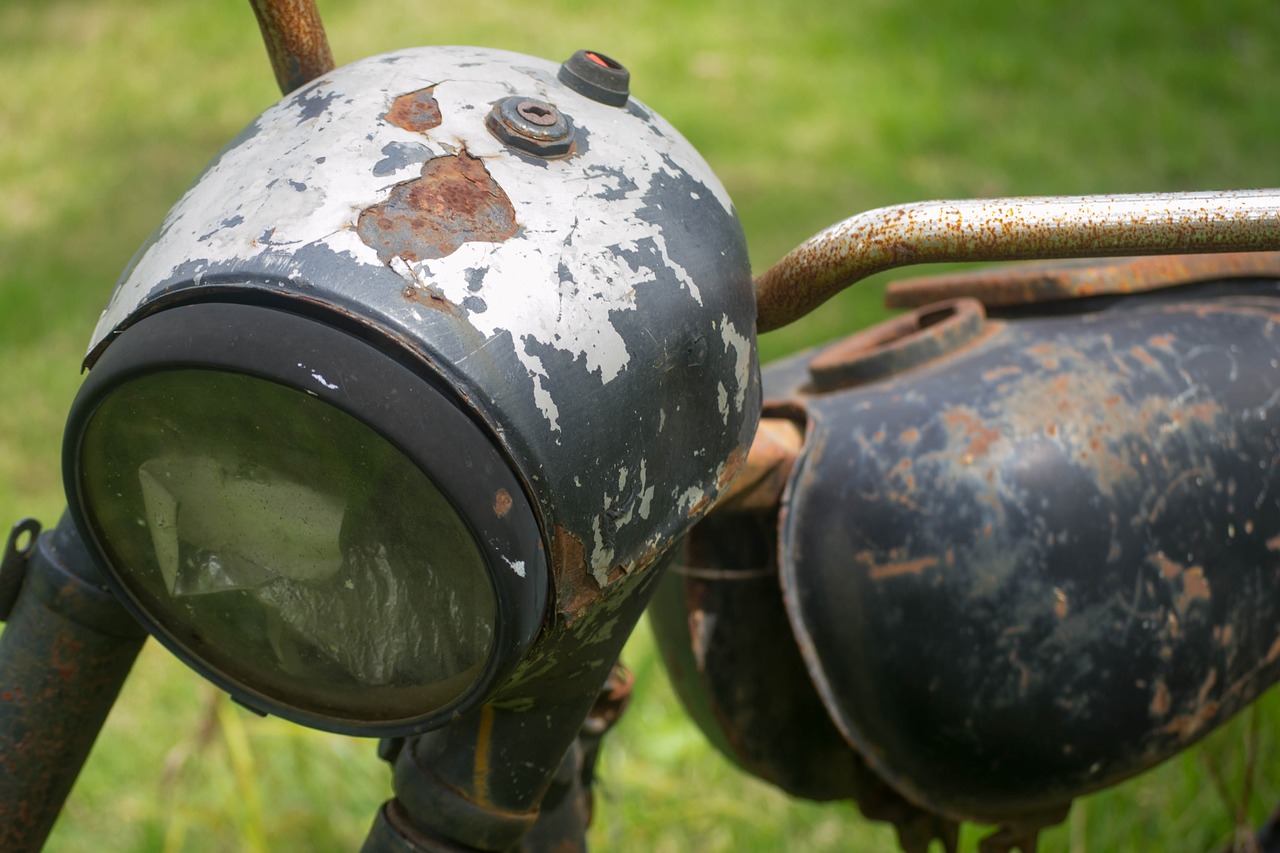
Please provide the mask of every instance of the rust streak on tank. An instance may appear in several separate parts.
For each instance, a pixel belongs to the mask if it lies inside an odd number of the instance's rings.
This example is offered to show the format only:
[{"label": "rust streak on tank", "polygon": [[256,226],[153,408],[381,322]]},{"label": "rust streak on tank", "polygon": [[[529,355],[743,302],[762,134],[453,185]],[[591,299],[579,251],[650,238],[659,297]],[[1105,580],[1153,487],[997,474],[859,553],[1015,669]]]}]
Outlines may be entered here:
[{"label": "rust streak on tank", "polygon": [[1211,598],[1208,582],[1204,575],[1203,567],[1195,566],[1186,570],[1182,576],[1182,582],[1183,590],[1177,602],[1177,609],[1183,613],[1193,601],[1207,601]]},{"label": "rust streak on tank", "polygon": [[1159,362],[1154,358],[1143,348],[1139,346],[1135,346],[1131,348],[1130,353],[1134,359],[1140,362],[1148,368],[1155,368],[1159,367]]},{"label": "rust streak on tank", "polygon": [[1150,712],[1153,716],[1164,716],[1171,710],[1172,704],[1171,694],[1167,686],[1163,680],[1158,680],[1155,685],[1154,694],[1149,708]]},{"label": "rust streak on tank", "polygon": [[1020,374],[1022,369],[1013,365],[1005,365],[985,371],[982,375],[983,380],[989,382],[993,382],[1001,378]]},{"label": "rust streak on tank", "polygon": [[1148,561],[1158,569],[1162,577],[1171,580],[1178,577],[1183,572],[1184,568],[1182,565],[1166,557],[1163,552],[1159,552],[1148,560]]},{"label": "rust streak on tank", "polygon": [[873,566],[869,571],[869,578],[877,581],[907,575],[919,575],[926,570],[937,566],[940,561],[935,557],[926,557],[918,559],[895,563]]},{"label": "rust streak on tank", "polygon": [[954,409],[944,414],[944,420],[948,427],[961,430],[965,433],[969,441],[967,452],[971,457],[981,457],[988,453],[992,445],[1001,438],[1001,433],[997,430],[986,427],[974,413],[960,409]]}]

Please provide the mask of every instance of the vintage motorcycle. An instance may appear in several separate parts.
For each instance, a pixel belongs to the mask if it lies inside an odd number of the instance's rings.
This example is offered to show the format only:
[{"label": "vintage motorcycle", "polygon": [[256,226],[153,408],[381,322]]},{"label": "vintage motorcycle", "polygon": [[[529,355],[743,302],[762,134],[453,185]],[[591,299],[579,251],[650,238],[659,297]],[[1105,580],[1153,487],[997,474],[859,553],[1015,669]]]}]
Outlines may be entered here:
[{"label": "vintage motorcycle", "polygon": [[[1062,819],[1072,799],[1147,769],[1192,744],[1255,699],[1280,673],[1276,602],[1280,498],[1272,493],[1277,446],[1280,191],[937,201],[874,210],[833,225],[753,280],[740,227],[723,186],[680,134],[630,93],[628,70],[606,54],[582,50],[560,64],[481,48],[417,48],[334,67],[312,5],[254,2],[284,98],[223,149],[125,271],[94,333],[63,446],[69,514],[52,530],[15,526],[0,573],[4,849],[38,849],[148,633],[245,707],[329,731],[379,738],[396,794],[375,817],[365,851],[573,849],[583,844],[599,741],[624,710],[631,684],[616,658],[646,606],[674,686],[706,736],[738,765],[797,797],[855,800],[866,815],[894,823],[904,850],[954,849],[960,820],[998,825],[984,850],[1034,849],[1039,829]],[[759,369],[756,334],[785,326],[865,275],[913,263],[1101,257],[917,280],[891,287],[890,303],[910,312],[845,340]]]}]

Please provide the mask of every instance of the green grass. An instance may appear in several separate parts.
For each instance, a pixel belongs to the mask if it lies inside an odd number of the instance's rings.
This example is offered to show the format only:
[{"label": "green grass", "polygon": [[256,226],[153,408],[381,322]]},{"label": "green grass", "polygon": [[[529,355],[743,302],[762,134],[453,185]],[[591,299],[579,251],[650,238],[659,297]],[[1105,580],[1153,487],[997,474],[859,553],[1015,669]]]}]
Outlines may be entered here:
[{"label": "green grass", "polygon": [[[605,50],[632,68],[634,93],[682,129],[718,172],[737,204],[759,270],[822,226],[864,209],[917,199],[952,196],[1225,188],[1279,185],[1280,59],[1273,47],[1280,7],[1266,0],[1150,4],[1127,0],[931,3],[708,0],[695,6],[675,0],[424,3],[405,0],[321,2],[337,61],[416,44],[470,42],[561,59],[582,46]],[[0,400],[0,521],[31,513],[51,522],[61,510],[58,449],[63,416],[78,383],[79,360],[98,312],[127,259],[215,150],[277,97],[252,16],[243,2],[178,3],[166,0],[51,0],[0,5]],[[50,850],[355,850],[390,782],[368,743],[321,735],[235,710],[163,652],[144,652],[51,841]],[[852,806],[799,804],[735,771],[703,742],[672,697],[643,628],[627,654],[641,677],[636,703],[607,746],[594,844],[609,850],[893,850],[892,833],[862,820]],[[1233,819],[1211,784],[1211,763],[1238,789],[1247,730],[1236,722],[1200,748],[1117,789],[1080,801],[1067,824],[1046,834],[1048,851],[1212,850],[1229,839]],[[762,339],[764,356],[774,357],[879,319],[882,277],[842,295],[808,319]],[[1280,798],[1280,777],[1264,761],[1249,814],[1256,821]],[[1280,736],[1280,709],[1272,696],[1260,704],[1257,744],[1270,757]],[[966,831],[964,849],[973,849],[978,832]]]}]

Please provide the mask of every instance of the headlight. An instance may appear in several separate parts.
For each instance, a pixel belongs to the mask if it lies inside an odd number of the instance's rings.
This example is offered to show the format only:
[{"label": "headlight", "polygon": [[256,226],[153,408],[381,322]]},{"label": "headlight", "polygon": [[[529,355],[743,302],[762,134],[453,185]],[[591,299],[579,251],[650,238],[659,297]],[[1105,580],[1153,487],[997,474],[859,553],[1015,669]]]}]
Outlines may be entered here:
[{"label": "headlight", "polygon": [[[125,272],[97,327],[87,361],[91,371],[68,423],[64,467],[71,510],[118,594],[164,644],[247,706],[320,728],[367,735],[400,735],[440,728],[491,700],[513,709],[548,699],[590,705],[666,559],[739,468],[760,407],[752,285],[741,229],[723,188],[677,131],[627,94],[624,71],[582,56],[557,64],[476,48],[431,48],[372,57],[326,74],[269,108],[213,161]],[[559,762],[564,742],[546,747]]]},{"label": "headlight", "polygon": [[75,517],[93,538],[133,612],[172,650],[251,706],[343,731],[381,731],[429,724],[488,689],[512,668],[535,634],[546,602],[547,572],[536,519],[517,478],[487,435],[442,391],[368,342],[321,322],[276,309],[230,304],[178,307],[142,320],[113,343],[86,382],[70,417],[65,464]]}]

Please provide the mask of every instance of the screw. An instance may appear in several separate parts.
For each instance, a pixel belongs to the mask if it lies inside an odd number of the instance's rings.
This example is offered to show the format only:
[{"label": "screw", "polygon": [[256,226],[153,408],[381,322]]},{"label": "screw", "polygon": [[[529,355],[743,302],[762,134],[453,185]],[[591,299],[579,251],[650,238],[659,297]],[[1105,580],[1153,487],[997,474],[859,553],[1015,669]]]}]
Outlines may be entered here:
[{"label": "screw", "polygon": [[548,127],[554,125],[560,118],[558,111],[553,106],[537,101],[525,100],[516,107],[517,113],[526,120],[541,127]]}]

